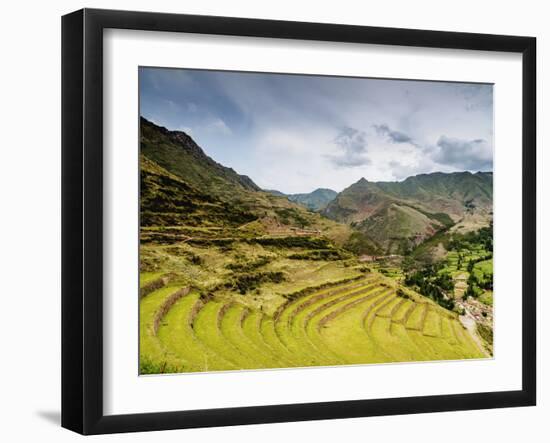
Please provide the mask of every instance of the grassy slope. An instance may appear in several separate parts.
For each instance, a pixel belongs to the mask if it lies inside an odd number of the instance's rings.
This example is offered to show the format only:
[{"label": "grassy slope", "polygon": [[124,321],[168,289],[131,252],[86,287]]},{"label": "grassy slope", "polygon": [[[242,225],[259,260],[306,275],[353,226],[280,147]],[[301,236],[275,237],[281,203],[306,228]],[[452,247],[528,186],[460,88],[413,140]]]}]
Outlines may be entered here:
[{"label": "grassy slope", "polygon": [[[142,119],[141,128],[141,225],[152,230],[159,227],[184,228],[186,232],[173,230],[172,237],[182,234],[191,235],[189,228],[206,228],[217,229],[226,236],[266,235],[276,230],[298,228],[319,231],[338,246],[345,245],[353,231],[349,226],[323,217],[286,198],[262,191],[249,179],[217,163],[209,157],[185,133],[168,131]],[[363,234],[355,233],[361,237],[360,248],[363,253],[377,253],[377,246]],[[156,237],[161,236],[156,229]]]},{"label": "grassy slope", "polygon": [[178,131],[169,131],[150,122],[141,117],[140,132],[140,139],[141,153],[148,158],[173,174],[185,180],[189,183],[210,194],[225,195],[229,197],[233,194],[234,188],[241,190],[259,190],[258,186],[253,183],[248,177],[240,175],[230,168],[225,167],[207,156],[199,146],[185,133]]},{"label": "grassy slope", "polygon": [[180,289],[178,286],[166,286],[148,295],[141,300],[140,305],[140,340],[139,344],[140,354],[140,373],[188,372],[193,369],[186,359],[178,358],[169,352],[163,343],[158,338],[154,328],[155,319],[162,305],[168,297]]},{"label": "grassy slope", "polygon": [[437,231],[450,227],[456,222],[461,222],[461,231],[467,230],[469,226],[481,227],[487,225],[492,216],[492,173],[462,173],[446,174],[441,173],[425,174],[409,178],[401,182],[371,182],[361,179],[343,191],[323,210],[323,214],[335,220],[356,224],[360,230],[366,233],[390,252],[401,253],[433,235]]},{"label": "grassy slope", "polygon": [[[140,350],[141,372],[146,373],[299,366],[442,358],[470,358],[478,356],[471,348],[460,348],[454,320],[432,303],[429,313],[424,311],[426,299],[414,293],[409,300],[401,300],[392,289],[394,282],[376,274],[378,283],[361,283],[361,288],[354,287],[356,279],[364,276],[365,266],[341,247],[345,247],[357,254],[382,252],[366,235],[310,211],[286,198],[260,191],[250,180],[213,161],[183,133],[173,133],[142,122],[141,189],[141,216],[142,222],[140,256],[141,286],[169,274],[170,284],[144,296],[140,303]],[[390,229],[405,236],[429,226],[445,225],[446,217],[431,213],[420,207],[398,202],[389,207],[394,223]],[[350,346],[362,337],[365,342],[356,349],[342,353],[337,342],[345,329],[350,335]],[[191,292],[172,303],[174,292],[183,287],[192,287]],[[302,227],[313,234],[296,233]],[[373,355],[365,346],[379,349]],[[361,323],[346,323],[352,318],[359,319]],[[440,341],[446,330],[450,338]],[[410,327],[408,316],[416,326]]]},{"label": "grassy slope", "polygon": [[191,291],[179,299],[163,317],[155,334],[154,323],[163,304],[178,288],[172,286],[153,292],[142,299],[140,307],[141,336],[140,343],[140,355],[143,362],[141,373],[205,371],[323,365],[472,358],[484,357],[477,346],[452,314],[412,291],[407,291],[407,298],[397,297],[394,284],[376,273],[365,278],[315,290],[287,303],[273,315],[268,315],[260,310],[248,307],[236,301],[226,302],[216,299],[200,301],[198,291]]},{"label": "grassy slope", "polygon": [[435,232],[443,227],[438,221],[411,207],[392,203],[389,206],[363,221],[358,225],[358,229],[367,233],[376,241],[380,244],[385,245],[388,253],[402,253],[426,238],[433,236]]}]

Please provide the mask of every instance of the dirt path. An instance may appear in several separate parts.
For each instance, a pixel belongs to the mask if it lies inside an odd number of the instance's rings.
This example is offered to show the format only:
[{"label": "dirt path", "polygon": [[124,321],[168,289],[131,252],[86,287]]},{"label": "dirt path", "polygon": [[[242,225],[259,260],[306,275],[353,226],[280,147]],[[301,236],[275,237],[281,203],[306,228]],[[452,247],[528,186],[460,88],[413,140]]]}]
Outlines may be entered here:
[{"label": "dirt path", "polygon": [[467,281],[468,277],[469,277],[468,273],[463,272],[455,276],[453,280],[454,280],[454,298],[459,299],[461,299],[468,286]]},{"label": "dirt path", "polygon": [[466,314],[458,317],[461,323],[468,331],[478,347],[486,357],[492,357],[487,351],[483,345],[482,341],[478,335],[476,329],[476,322],[474,318],[466,310]]}]

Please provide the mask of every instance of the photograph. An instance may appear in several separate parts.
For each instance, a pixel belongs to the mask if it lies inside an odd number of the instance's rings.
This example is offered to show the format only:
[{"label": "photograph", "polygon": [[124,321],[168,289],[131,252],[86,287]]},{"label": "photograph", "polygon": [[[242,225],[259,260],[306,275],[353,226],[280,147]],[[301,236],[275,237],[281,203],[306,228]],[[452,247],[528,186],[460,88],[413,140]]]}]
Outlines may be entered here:
[{"label": "photograph", "polygon": [[493,85],[487,84],[139,67],[140,194],[140,337],[139,374],[152,374],[492,358],[493,348]]},{"label": "photograph", "polygon": [[501,5],[468,0],[451,9],[431,1],[356,2],[230,1],[183,2],[31,0],[4,5],[2,90],[3,118],[2,222],[4,362],[0,382],[3,417],[1,442],[74,443],[90,436],[93,442],[171,443],[190,439],[205,443],[334,443],[349,436],[412,443],[516,442],[549,440],[550,388],[543,375],[550,366],[550,322],[544,321],[544,296],[550,289],[544,270],[550,267],[550,179],[550,155],[542,155],[544,133],[550,117],[550,87],[540,88],[550,71],[550,26],[541,1]]}]

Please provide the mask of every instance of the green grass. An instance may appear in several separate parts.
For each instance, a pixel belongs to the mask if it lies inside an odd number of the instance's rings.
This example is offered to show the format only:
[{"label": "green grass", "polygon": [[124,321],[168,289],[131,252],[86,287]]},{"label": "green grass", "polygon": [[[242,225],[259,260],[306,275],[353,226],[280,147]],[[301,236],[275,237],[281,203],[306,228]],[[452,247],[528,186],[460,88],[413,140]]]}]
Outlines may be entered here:
[{"label": "green grass", "polygon": [[141,272],[140,275],[140,288],[156,280],[162,276],[164,272]]},{"label": "green grass", "polygon": [[[469,174],[436,175],[409,179],[401,183],[370,183],[363,179],[343,192],[330,205],[332,215],[353,218],[342,224],[281,197],[262,191],[247,177],[214,161],[183,132],[170,132],[142,119],[140,135],[140,372],[144,374],[357,364],[480,357],[480,352],[455,316],[428,299],[400,285],[414,262],[429,264],[433,253],[439,260],[450,247],[461,250],[449,254],[444,270],[452,275],[464,271],[472,260],[483,260],[490,255],[476,241],[491,249],[489,232],[458,236],[446,230],[453,221],[441,211],[448,201],[457,199],[458,182],[481,188],[480,177]],[[408,265],[395,257],[367,264],[359,260],[360,254],[383,255],[392,252],[407,254]],[[366,218],[361,216],[365,194],[379,207],[377,214]],[[481,279],[489,275],[489,264],[480,263],[472,272]],[[430,205],[430,195],[444,205]],[[490,287],[490,280],[482,280],[479,287]],[[469,203],[482,203],[469,196]]]},{"label": "green grass", "polygon": [[441,337],[441,327],[442,317],[434,311],[430,309],[427,314],[423,328],[423,333],[428,336],[433,337]]},{"label": "green grass", "polygon": [[307,322],[311,321],[309,317],[318,312],[322,312],[323,308],[327,306],[333,306],[340,302],[347,300],[355,296],[366,288],[370,288],[369,284],[370,280],[360,282],[353,281],[340,285],[336,288],[327,288],[312,293],[286,304],[284,308],[277,317],[275,325],[277,335],[288,349],[292,352],[297,360],[304,366],[317,365],[329,362],[333,363],[332,356],[323,355],[315,345],[314,342],[311,342],[304,333],[304,327]]},{"label": "green grass", "polygon": [[248,368],[253,366],[252,360],[249,356],[240,354],[240,351],[233,346],[222,333],[218,324],[218,318],[220,311],[225,305],[219,302],[210,301],[201,309],[196,318],[193,327],[196,335],[201,342],[212,350],[215,354],[220,355],[232,365],[231,369],[235,368],[240,369]]},{"label": "green grass", "polygon": [[327,346],[348,363],[355,364],[370,362],[371,363],[390,361],[391,357],[384,350],[380,348],[375,340],[367,335],[364,325],[364,313],[378,301],[385,299],[387,293],[377,293],[376,296],[353,308],[348,310],[331,322],[327,323],[320,333]]},{"label": "green grass", "polygon": [[485,275],[493,274],[493,259],[483,261],[479,262],[474,265],[474,270],[478,270],[484,274]]},{"label": "green grass", "polygon": [[164,368],[173,372],[185,372],[191,369],[185,360],[178,359],[168,352],[164,345],[158,338],[154,326],[156,317],[163,303],[171,295],[178,291],[180,288],[172,286],[167,286],[153,292],[142,299],[140,303],[140,360],[146,364],[140,366],[141,373],[150,373],[149,370]]},{"label": "green grass", "polygon": [[265,348],[258,348],[249,336],[243,330],[241,321],[243,315],[248,309],[236,303],[231,305],[226,310],[220,325],[220,328],[223,335],[233,347],[236,350],[243,356],[241,360],[245,361],[247,367],[254,368],[267,368],[277,366]]},{"label": "green grass", "polygon": [[199,300],[199,295],[197,291],[194,291],[179,300],[165,316],[157,334],[159,341],[163,343],[166,349],[176,358],[187,361],[190,368],[197,371],[203,371],[236,368],[233,364],[218,355],[211,349],[200,342],[196,336],[190,323],[192,319],[193,309]]},{"label": "green grass", "polygon": [[479,301],[489,306],[493,306],[493,292],[489,290],[487,290],[483,292],[483,294],[479,297]]},{"label": "green grass", "polygon": [[[143,297],[140,304],[140,371],[144,374],[153,373],[207,371],[331,365],[468,358],[478,358],[484,356],[467,332],[449,312],[414,292],[406,289],[406,297],[397,295],[395,286],[378,274],[372,274],[367,277],[314,290],[284,304],[274,316],[240,303],[201,298],[199,291],[195,290],[181,292],[181,287],[172,284]],[[174,293],[182,295],[174,301]]]}]

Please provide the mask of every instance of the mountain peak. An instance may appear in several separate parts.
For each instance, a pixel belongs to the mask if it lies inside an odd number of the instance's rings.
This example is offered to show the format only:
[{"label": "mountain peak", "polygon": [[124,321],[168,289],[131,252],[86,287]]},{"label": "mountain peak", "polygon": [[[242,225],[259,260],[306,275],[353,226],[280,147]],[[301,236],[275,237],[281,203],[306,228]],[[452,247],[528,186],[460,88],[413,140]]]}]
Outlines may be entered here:
[{"label": "mountain peak", "polygon": [[336,191],[333,190],[328,188],[316,188],[315,190],[310,193],[311,194],[319,194],[324,193],[337,195]]},{"label": "mountain peak", "polygon": [[337,193],[336,191],[326,188],[318,188],[313,191],[309,193],[293,194],[287,195],[287,198],[291,201],[299,203],[314,211],[318,211],[324,208],[336,197]]},{"label": "mountain peak", "polygon": [[362,178],[341,192],[327,206],[321,214],[338,221],[355,224],[356,229],[362,230],[389,252],[402,252],[416,245],[436,232],[449,226],[468,215],[474,214],[480,220],[488,220],[492,207],[492,174],[472,173],[467,171],[449,173],[437,172],[412,176],[403,181],[381,182],[370,182]]},{"label": "mountain peak", "polygon": [[186,181],[193,184],[199,188],[210,189],[216,188],[218,192],[227,193],[231,183],[241,188],[250,191],[256,191],[261,189],[247,176],[238,174],[232,168],[226,167],[218,163],[206,154],[202,148],[186,133],[182,131],[173,131],[152,122],[140,116],[141,153],[167,170]]},{"label": "mountain peak", "polygon": [[347,189],[362,189],[360,190],[375,189],[377,186],[377,182],[369,182],[366,178],[362,177],[357,181],[351,184]]}]

